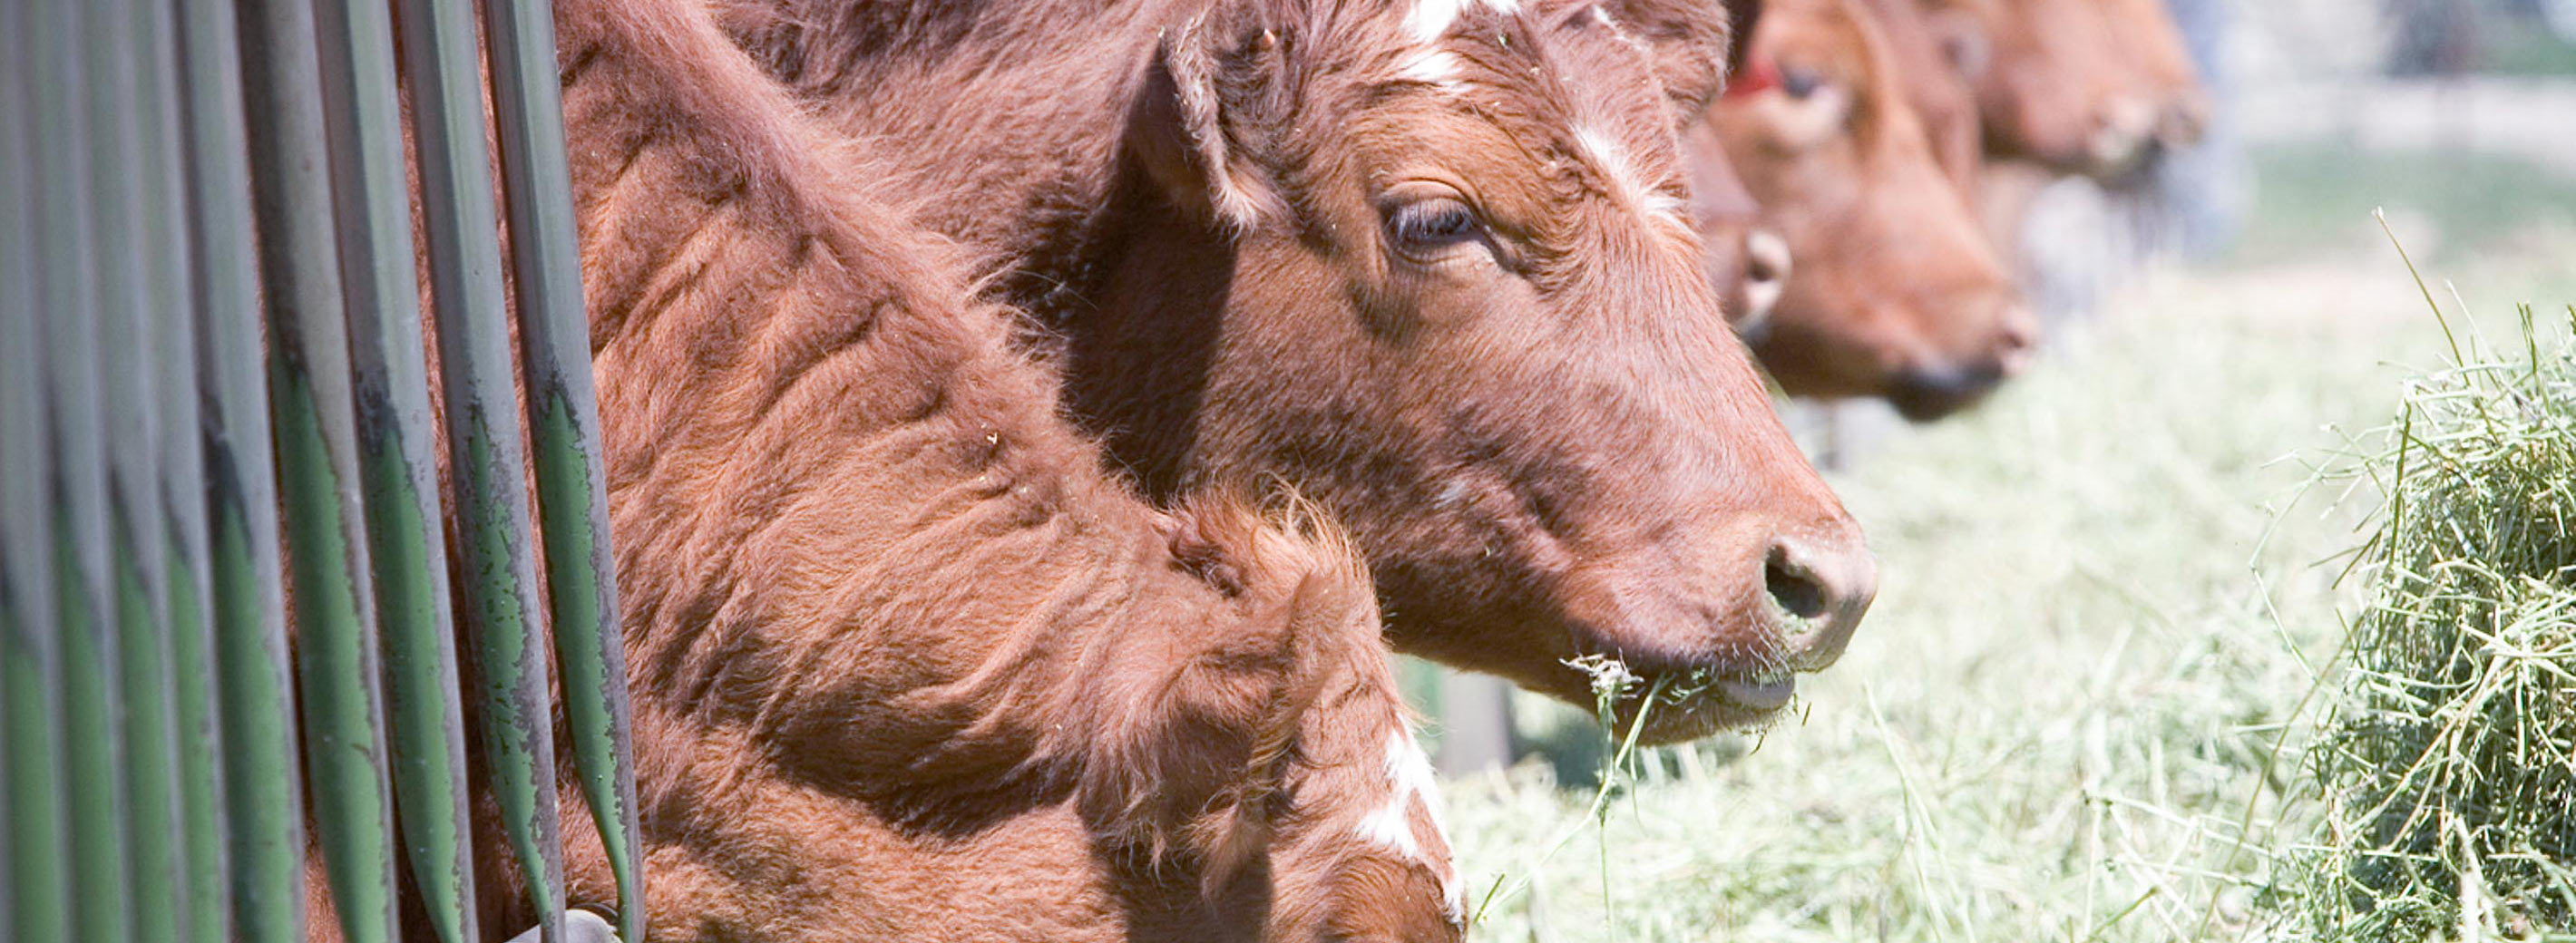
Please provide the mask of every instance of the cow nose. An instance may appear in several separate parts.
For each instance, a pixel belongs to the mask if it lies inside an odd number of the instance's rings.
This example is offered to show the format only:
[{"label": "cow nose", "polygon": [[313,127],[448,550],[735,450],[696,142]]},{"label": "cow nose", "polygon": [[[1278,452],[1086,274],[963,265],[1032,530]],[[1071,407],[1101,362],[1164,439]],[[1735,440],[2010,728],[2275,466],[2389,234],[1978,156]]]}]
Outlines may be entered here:
[{"label": "cow nose", "polygon": [[1830,537],[1779,537],[1772,541],[1764,561],[1765,591],[1772,605],[1770,614],[1789,668],[1802,672],[1820,671],[1838,660],[1874,599],[1877,573],[1874,560],[1855,531]]},{"label": "cow nose", "polygon": [[1886,399],[1900,414],[1911,422],[1924,423],[1944,418],[1981,400],[2016,370],[2020,357],[1998,356],[1968,365],[1944,365],[1917,367],[1899,372],[1889,379]]},{"label": "cow nose", "polygon": [[2211,105],[2206,95],[2186,94],[2171,103],[2164,113],[2156,129],[2156,139],[2169,149],[2186,149],[2199,143],[2206,134],[2210,120]]},{"label": "cow nose", "polygon": [[2097,168],[2108,170],[2124,169],[2136,162],[2157,129],[2159,118],[2158,110],[2152,102],[2142,98],[2124,96],[2108,102],[2103,108],[2088,145],[2089,156]]},{"label": "cow nose", "polygon": [[2014,301],[1999,318],[1995,354],[2002,377],[2007,378],[2018,375],[2028,364],[2037,344],[2040,328],[2036,317],[2026,305]]},{"label": "cow nose", "polygon": [[1756,336],[1783,295],[1793,268],[1791,252],[1786,240],[1770,230],[1754,229],[1745,236],[1745,286],[1746,312],[1738,324],[1738,331],[1749,338]]}]

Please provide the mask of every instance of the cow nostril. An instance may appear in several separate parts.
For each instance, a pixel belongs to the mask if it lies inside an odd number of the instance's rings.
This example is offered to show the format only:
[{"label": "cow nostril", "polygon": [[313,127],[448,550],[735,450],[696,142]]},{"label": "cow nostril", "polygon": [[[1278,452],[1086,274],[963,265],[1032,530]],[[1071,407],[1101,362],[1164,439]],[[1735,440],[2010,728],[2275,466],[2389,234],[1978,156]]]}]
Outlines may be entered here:
[{"label": "cow nostril", "polygon": [[1765,581],[1767,594],[1787,613],[1802,620],[1822,619],[1828,612],[1827,591],[1815,577],[1790,559],[1786,546],[1774,544],[1765,561]]},{"label": "cow nostril", "polygon": [[1783,238],[1767,230],[1756,229],[1746,233],[1744,245],[1745,260],[1743,298],[1744,309],[1736,320],[1737,332],[1749,343],[1756,342],[1762,337],[1769,318],[1785,291],[1785,285],[1792,271],[1793,263],[1789,246]]},{"label": "cow nostril", "polygon": [[1791,251],[1785,239],[1771,231],[1756,229],[1746,236],[1745,245],[1747,260],[1746,278],[1750,281],[1763,284],[1786,282],[1793,266]]},{"label": "cow nostril", "polygon": [[1805,672],[1821,670],[1838,659],[1875,596],[1876,579],[1875,562],[1853,533],[1774,538],[1764,560],[1765,591],[1778,609],[1773,616],[1789,669]]}]

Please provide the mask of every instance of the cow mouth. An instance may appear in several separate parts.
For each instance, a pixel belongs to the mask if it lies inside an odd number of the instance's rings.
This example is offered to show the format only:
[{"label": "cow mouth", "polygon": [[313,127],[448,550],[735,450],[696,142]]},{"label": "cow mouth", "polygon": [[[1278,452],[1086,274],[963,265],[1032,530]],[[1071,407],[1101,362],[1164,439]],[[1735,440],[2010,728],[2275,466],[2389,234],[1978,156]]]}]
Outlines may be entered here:
[{"label": "cow mouth", "polygon": [[1973,406],[1987,398],[2011,372],[2003,363],[1911,370],[1894,377],[1883,397],[1907,421],[1920,424],[1940,420]]},{"label": "cow mouth", "polygon": [[1625,665],[1607,659],[1580,659],[1568,664],[1591,676],[1594,685],[1587,690],[1559,692],[1564,699],[1598,709],[1602,691],[1598,684],[1605,671],[1625,674],[1613,707],[1614,734],[1624,739],[1633,733],[1641,744],[1653,746],[1677,744],[1720,733],[1766,726],[1785,714],[1796,701],[1797,677],[1786,670],[1745,673],[1722,672],[1703,667],[1648,670],[1641,674],[1628,673]]},{"label": "cow mouth", "polygon": [[1719,694],[1732,704],[1762,712],[1775,712],[1784,708],[1793,700],[1796,690],[1795,676],[1784,676],[1779,678],[1752,680],[1730,680],[1721,682],[1718,687]]}]

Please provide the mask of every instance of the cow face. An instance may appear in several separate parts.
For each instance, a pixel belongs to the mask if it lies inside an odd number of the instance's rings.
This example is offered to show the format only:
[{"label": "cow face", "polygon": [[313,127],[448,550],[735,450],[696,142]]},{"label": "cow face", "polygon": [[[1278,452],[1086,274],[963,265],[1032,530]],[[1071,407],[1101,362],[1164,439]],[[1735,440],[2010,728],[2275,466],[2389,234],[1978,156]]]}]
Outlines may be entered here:
[{"label": "cow face", "polygon": [[1301,759],[1291,782],[1291,806],[1269,860],[1275,886],[1265,940],[1281,943],[1450,943],[1464,938],[1468,914],[1467,891],[1455,865],[1442,820],[1441,798],[1432,765],[1405,724],[1391,713],[1380,721],[1344,732],[1344,743],[1322,744]]},{"label": "cow face", "polygon": [[1786,393],[1819,397],[1883,397],[1916,421],[1938,418],[1977,400],[2021,366],[2037,328],[1954,183],[1938,162],[1903,89],[1888,42],[1859,0],[1774,0],[1751,41],[1750,80],[1712,106],[1697,150],[1730,159],[1763,209],[1763,224],[1783,234],[1800,265],[1771,320],[1747,336]]},{"label": "cow face", "polygon": [[[1232,2],[1166,35],[1136,116],[1130,147],[1141,210],[1091,325],[1071,341],[1075,400],[1157,492],[1208,482],[1283,483],[1321,502],[1350,527],[1378,575],[1398,647],[1584,703],[1588,682],[1562,662],[1587,654],[1616,655],[1647,675],[1688,675],[1705,698],[1659,716],[1650,737],[1669,740],[1768,717],[1786,701],[1793,674],[1835,661],[1873,593],[1873,565],[1852,522],[1785,435],[1708,282],[1673,132],[1676,101],[1658,72],[1689,56],[1660,56],[1610,9],[1588,4],[1469,0],[1342,4]],[[1700,84],[1714,87],[1714,45]]]},{"label": "cow face", "polygon": [[1988,150],[1993,156],[2031,161],[2061,172],[2109,177],[2126,173],[2146,156],[2157,125],[2156,102],[2138,82],[2103,11],[2107,0],[1920,0],[1935,15],[1969,23],[1985,38],[1992,59],[1974,82]]},{"label": "cow face", "polygon": [[2211,106],[2188,46],[2165,0],[2103,0],[2109,35],[2119,38],[2144,93],[2154,102],[2157,118],[2151,139],[2159,151],[2188,147],[2199,142],[2208,127]]},{"label": "cow face", "polygon": [[1935,156],[1956,187],[1974,203],[1975,183],[1984,152],[1973,82],[1982,77],[1994,59],[1986,31],[1973,19],[1958,13],[1927,13],[1918,0],[1865,0],[1866,9],[1885,36],[1905,96],[1920,121]]}]

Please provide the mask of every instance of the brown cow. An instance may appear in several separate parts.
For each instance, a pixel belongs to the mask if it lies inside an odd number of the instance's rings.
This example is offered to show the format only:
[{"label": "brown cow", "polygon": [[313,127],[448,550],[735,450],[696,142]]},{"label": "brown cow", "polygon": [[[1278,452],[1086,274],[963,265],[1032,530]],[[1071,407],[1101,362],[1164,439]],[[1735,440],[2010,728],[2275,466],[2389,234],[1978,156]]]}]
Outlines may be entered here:
[{"label": "brown cow", "polygon": [[1005,297],[1031,305],[1064,340],[1074,406],[1158,497],[1207,483],[1291,482],[1349,524],[1377,574],[1397,647],[1589,704],[1588,679],[1561,662],[1588,653],[1618,654],[1647,675],[1702,680],[1690,709],[1658,712],[1652,739],[1669,741],[1771,716],[1790,698],[1792,671],[1820,669],[1837,658],[1873,593],[1874,573],[1856,527],[1783,432],[1708,283],[1672,133],[1677,115],[1715,89],[1724,17],[1712,2],[1600,6],[1561,0],[1149,0],[1108,5],[1027,0],[924,4],[805,0],[734,0],[733,32],[841,127],[889,145],[934,227],[990,250]]},{"label": "brown cow", "polygon": [[1991,65],[1992,53],[1986,34],[1974,21],[1960,14],[1924,10],[1921,0],[1866,0],[1866,5],[1884,35],[1904,92],[1932,145],[1933,154],[1961,192],[1973,198],[1984,149],[1974,81]]},{"label": "brown cow", "polygon": [[[689,1],[563,0],[559,40],[624,618],[655,940],[1455,940],[1463,899],[1384,657],[1369,583],[1347,545],[1312,526],[1274,530],[1233,505],[1194,499],[1158,512],[1102,470],[1100,452],[1059,417],[1056,378],[1012,348],[1010,312],[972,301],[953,246],[903,226],[859,151],[800,122],[793,104]],[[569,816],[571,902],[614,901],[596,837]],[[495,930],[524,927],[533,915],[508,912],[506,865],[483,878]]]},{"label": "brown cow", "polygon": [[1690,152],[1691,189],[1694,220],[1705,241],[1705,272],[1723,300],[1723,311],[1740,334],[1759,329],[1774,310],[1793,271],[1793,259],[1787,240],[1761,224],[1762,210],[1731,163],[1713,149]]},{"label": "brown cow", "polygon": [[2153,154],[2164,119],[2158,93],[2125,50],[2137,37],[2123,34],[2110,15],[2115,0],[1921,0],[1929,12],[1972,22],[1985,36],[1991,59],[1974,80],[1987,151],[1992,158],[2033,162],[2056,172],[2110,178],[2128,174]]},{"label": "brown cow", "polygon": [[2150,140],[2160,152],[2196,145],[2208,128],[2211,105],[2185,38],[2166,0],[2104,0],[2109,33],[2114,37],[2148,96],[2155,102],[2158,122]]},{"label": "brown cow", "polygon": [[1786,393],[1824,398],[1882,397],[1917,422],[1942,417],[1977,400],[2021,366],[2037,328],[1954,181],[1945,174],[1905,93],[1906,80],[1885,36],[1862,0],[1772,0],[1750,42],[1750,77],[1709,108],[1705,128],[1694,132],[1699,152],[1721,154],[1733,164],[1763,208],[1763,223],[1786,237],[1800,267],[1769,322],[1747,337]]}]

